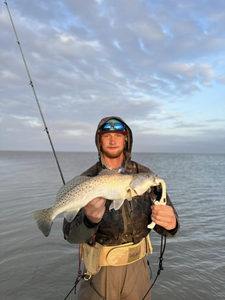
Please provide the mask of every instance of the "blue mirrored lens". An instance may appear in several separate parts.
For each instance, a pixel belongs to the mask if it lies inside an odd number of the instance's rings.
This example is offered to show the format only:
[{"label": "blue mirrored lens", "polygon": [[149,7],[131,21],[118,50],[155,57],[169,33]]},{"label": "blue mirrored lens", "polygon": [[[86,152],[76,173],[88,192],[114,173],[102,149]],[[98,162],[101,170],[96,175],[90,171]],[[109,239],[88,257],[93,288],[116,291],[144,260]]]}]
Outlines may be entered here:
[{"label": "blue mirrored lens", "polygon": [[123,124],[119,123],[114,123],[116,124],[112,124],[114,125],[114,129],[119,131],[123,131],[124,129],[124,128]]},{"label": "blue mirrored lens", "polygon": [[107,123],[102,127],[102,131],[110,131],[108,130],[117,131],[123,131],[124,129],[124,125],[120,123]]},{"label": "blue mirrored lens", "polygon": [[109,124],[105,124],[102,129],[103,131],[110,130],[110,129],[112,125],[108,123]]}]

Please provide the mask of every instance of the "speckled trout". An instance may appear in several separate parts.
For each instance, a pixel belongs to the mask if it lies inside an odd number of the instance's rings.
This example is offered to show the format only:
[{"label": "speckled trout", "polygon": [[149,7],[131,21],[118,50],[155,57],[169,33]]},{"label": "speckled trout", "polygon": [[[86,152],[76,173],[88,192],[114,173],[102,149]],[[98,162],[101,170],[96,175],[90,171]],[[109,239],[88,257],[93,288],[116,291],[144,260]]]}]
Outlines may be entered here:
[{"label": "speckled trout", "polygon": [[87,205],[89,202],[97,197],[105,198],[109,200],[113,200],[109,209],[113,209],[118,210],[122,205],[125,199],[131,201],[132,197],[143,194],[152,186],[160,185],[160,180],[157,175],[145,173],[126,175],[128,174],[117,174],[119,173],[105,175],[104,172],[99,175],[94,177],[80,176],[75,177],[59,190],[56,197],[56,204],[52,207],[33,212],[31,215],[36,221],[38,227],[46,237],[50,234],[53,221],[57,215],[64,212],[64,216],[70,223],[81,208]]}]

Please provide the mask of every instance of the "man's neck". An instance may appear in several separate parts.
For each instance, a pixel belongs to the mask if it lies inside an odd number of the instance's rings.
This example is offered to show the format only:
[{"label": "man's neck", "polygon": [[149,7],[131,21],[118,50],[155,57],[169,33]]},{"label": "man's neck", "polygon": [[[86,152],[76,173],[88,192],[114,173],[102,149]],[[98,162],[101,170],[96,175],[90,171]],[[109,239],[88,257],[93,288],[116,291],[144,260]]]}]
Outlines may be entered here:
[{"label": "man's neck", "polygon": [[124,155],[119,156],[121,157],[114,158],[110,158],[106,156],[103,154],[104,159],[107,166],[113,168],[119,168],[122,164],[124,159]]}]

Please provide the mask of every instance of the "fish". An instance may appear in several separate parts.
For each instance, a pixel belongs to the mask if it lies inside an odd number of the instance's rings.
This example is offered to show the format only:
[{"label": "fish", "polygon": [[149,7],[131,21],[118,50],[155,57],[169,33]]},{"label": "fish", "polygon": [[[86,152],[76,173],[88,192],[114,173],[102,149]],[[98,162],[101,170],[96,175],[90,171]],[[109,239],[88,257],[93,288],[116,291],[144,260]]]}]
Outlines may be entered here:
[{"label": "fish", "polygon": [[113,209],[118,210],[122,205],[125,199],[131,201],[134,196],[142,195],[153,186],[159,185],[160,183],[158,176],[153,173],[125,174],[102,172],[100,174],[94,177],[84,176],[77,176],[60,188],[56,196],[56,203],[54,206],[40,210],[32,212],[31,215],[36,222],[37,226],[41,230],[45,237],[49,236],[53,222],[57,215],[64,213],[64,216],[68,222],[72,221],[80,209],[88,204],[92,200],[98,197],[104,198],[113,201],[108,209],[112,210]]}]

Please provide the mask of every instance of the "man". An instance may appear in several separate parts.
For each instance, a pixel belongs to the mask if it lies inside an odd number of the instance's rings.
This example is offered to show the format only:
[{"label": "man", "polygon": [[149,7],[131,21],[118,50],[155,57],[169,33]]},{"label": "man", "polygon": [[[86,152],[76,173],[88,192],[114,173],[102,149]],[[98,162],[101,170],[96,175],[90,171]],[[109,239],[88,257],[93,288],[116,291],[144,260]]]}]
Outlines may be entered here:
[{"label": "man", "polygon": [[[109,209],[111,201],[100,197],[92,200],[83,208],[79,212],[75,219],[70,223],[64,219],[64,223],[63,230],[65,239],[71,243],[84,244],[85,253],[84,258],[87,274],[93,274],[89,280],[82,280],[78,297],[79,300],[97,300],[101,299],[112,300],[117,300],[121,299],[130,300],[141,300],[146,294],[151,284],[147,268],[147,252],[151,252],[151,247],[148,235],[150,231],[146,226],[153,221],[156,223],[154,230],[161,235],[172,237],[176,236],[179,229],[179,221],[178,216],[167,194],[167,205],[152,205],[154,200],[160,198],[162,192],[159,185],[158,187],[153,187],[141,196],[132,197],[132,201],[125,200],[123,204],[119,210]],[[149,169],[131,160],[132,140],[132,132],[128,125],[119,117],[108,117],[101,120],[98,126],[95,139],[99,155],[99,162],[83,173],[82,176],[97,176],[102,170],[107,169],[111,172],[116,172],[125,174],[152,173]],[[152,295],[149,292],[145,299],[150,300]]]}]

